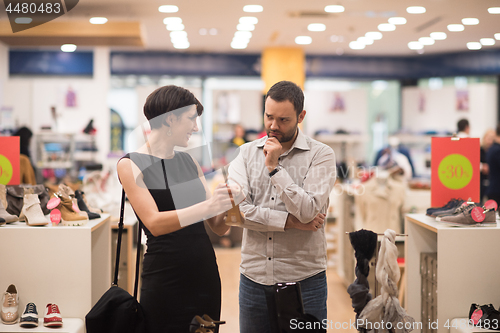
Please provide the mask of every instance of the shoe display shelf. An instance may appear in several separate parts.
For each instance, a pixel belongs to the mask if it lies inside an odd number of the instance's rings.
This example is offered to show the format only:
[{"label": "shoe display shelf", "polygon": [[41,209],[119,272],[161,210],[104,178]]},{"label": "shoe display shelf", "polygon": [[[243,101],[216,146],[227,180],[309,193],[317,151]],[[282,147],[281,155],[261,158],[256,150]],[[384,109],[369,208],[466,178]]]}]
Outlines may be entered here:
[{"label": "shoe display shelf", "polygon": [[49,303],[56,303],[59,307],[64,320],[68,318],[77,318],[84,320],[85,316],[104,293],[111,287],[111,231],[109,214],[102,214],[101,218],[89,221],[83,226],[52,226],[48,218],[49,224],[45,226],[28,226],[22,222],[17,222],[0,226],[0,265],[1,269],[0,278],[0,286],[15,285],[18,291],[19,299],[19,311],[23,310],[28,302],[34,302],[41,310]]},{"label": "shoe display shelf", "polygon": [[[59,328],[44,327],[43,324],[44,319],[39,317],[39,323],[38,327],[34,328],[26,328],[20,327],[19,322],[15,324],[9,325],[5,325],[0,322],[0,332],[4,333],[5,332],[12,333],[23,332],[46,333],[52,332],[55,333],[85,333],[84,322],[82,319],[76,318],[63,318],[63,326]],[[42,314],[38,314],[43,317],[43,312]]]},{"label": "shoe display shelf", "polygon": [[[472,303],[483,304],[495,303],[500,297],[500,288],[494,288],[498,283],[498,275],[500,271],[500,261],[495,260],[495,254],[500,253],[500,225],[491,226],[454,227],[422,214],[408,214],[405,218],[405,232],[408,236],[405,243],[405,307],[409,315],[424,326],[429,325],[422,316],[422,305],[430,299],[422,301],[422,290],[427,287],[422,286],[421,253],[436,253],[435,275],[435,281],[431,281],[431,301],[436,310],[433,332],[443,333],[450,331],[451,321],[455,318],[466,318]],[[473,328],[470,332],[483,332],[478,328]],[[412,332],[424,331],[416,329]]]}]

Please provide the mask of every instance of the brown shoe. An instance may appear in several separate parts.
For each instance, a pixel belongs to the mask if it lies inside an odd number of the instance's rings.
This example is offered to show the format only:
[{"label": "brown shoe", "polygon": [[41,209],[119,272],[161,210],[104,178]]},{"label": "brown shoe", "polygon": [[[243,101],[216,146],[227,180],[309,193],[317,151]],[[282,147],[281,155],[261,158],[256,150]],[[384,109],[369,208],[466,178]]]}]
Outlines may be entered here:
[{"label": "brown shoe", "polygon": [[40,226],[47,225],[49,221],[45,217],[41,208],[39,199],[37,194],[32,193],[32,190],[25,190],[23,201],[22,214],[26,221],[27,225],[34,226]]},{"label": "brown shoe", "polygon": [[471,213],[474,208],[478,207],[484,209],[479,206],[475,205],[470,205],[466,208],[460,213],[455,215],[445,216],[441,217],[440,221],[457,226],[474,226],[491,225],[496,224],[496,214],[495,210],[484,210],[484,216],[485,216],[484,220],[480,222],[476,222],[473,218]]},{"label": "brown shoe", "polygon": [[72,200],[64,196],[58,196],[62,200],[57,208],[61,211],[61,221],[64,226],[76,226],[85,225],[88,220],[88,216],[84,216],[79,214],[73,210]]},{"label": "brown shoe", "polygon": [[1,316],[1,322],[8,325],[17,323],[19,316],[18,311],[19,301],[16,287],[12,283],[7,289],[3,296],[2,301]]}]

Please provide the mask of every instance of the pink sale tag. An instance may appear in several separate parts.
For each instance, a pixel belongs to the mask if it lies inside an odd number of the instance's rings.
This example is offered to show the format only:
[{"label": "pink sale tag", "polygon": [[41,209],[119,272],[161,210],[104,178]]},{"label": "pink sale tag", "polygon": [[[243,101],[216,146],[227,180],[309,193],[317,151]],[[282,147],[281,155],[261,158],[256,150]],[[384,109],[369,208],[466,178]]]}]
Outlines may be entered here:
[{"label": "pink sale tag", "polygon": [[479,223],[480,222],[484,221],[485,217],[485,215],[482,208],[480,207],[474,207],[471,212],[471,216],[474,221]]},{"label": "pink sale tag", "polygon": [[498,207],[498,205],[496,201],[494,200],[489,200],[485,202],[484,206],[486,209],[490,209],[492,208],[496,211]]},{"label": "pink sale tag", "polygon": [[47,208],[50,210],[55,208],[60,205],[61,199],[59,198],[51,198],[48,202],[47,204]]},{"label": "pink sale tag", "polygon": [[50,213],[50,219],[53,225],[58,225],[61,220],[61,212],[57,209],[53,209]]},{"label": "pink sale tag", "polygon": [[471,316],[471,320],[473,321],[474,325],[477,325],[479,321],[483,315],[483,311],[479,309],[476,309]]}]

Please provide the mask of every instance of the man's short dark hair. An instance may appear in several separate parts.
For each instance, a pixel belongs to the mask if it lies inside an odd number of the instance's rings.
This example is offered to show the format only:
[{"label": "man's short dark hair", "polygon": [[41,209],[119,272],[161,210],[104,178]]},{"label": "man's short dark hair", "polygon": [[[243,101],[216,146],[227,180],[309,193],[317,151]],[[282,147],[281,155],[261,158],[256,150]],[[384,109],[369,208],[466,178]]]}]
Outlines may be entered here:
[{"label": "man's short dark hair", "polygon": [[[159,88],[152,92],[147,98],[143,108],[145,117],[150,121],[151,126],[152,129],[161,127],[162,121],[151,121],[153,119],[172,111],[191,105],[196,105],[197,112],[199,117],[203,112],[203,107],[202,105],[192,92],[184,88],[173,85],[167,85]],[[174,113],[178,116],[181,114]]]},{"label": "man's short dark hair", "polygon": [[275,101],[278,102],[288,101],[292,103],[296,112],[298,117],[300,113],[304,110],[304,95],[302,89],[296,84],[290,81],[280,81],[272,86],[267,93],[265,100],[269,97]]},{"label": "man's short dark hair", "polygon": [[469,121],[466,119],[460,119],[457,124],[458,132],[464,132],[469,125]]}]

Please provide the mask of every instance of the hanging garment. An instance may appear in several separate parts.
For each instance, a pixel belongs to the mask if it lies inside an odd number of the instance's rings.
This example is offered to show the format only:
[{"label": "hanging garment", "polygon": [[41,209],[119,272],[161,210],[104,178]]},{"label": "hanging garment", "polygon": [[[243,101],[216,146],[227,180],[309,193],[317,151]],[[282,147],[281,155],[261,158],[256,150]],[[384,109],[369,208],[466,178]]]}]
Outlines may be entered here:
[{"label": "hanging garment", "polygon": [[[397,262],[398,252],[395,242],[396,232],[393,230],[387,229],[381,242],[376,269],[376,276],[377,280],[381,285],[381,294],[367,304],[359,316],[359,326],[369,330],[374,327],[380,327],[379,332],[386,332],[407,333],[413,330],[414,319],[407,314],[405,310],[401,307],[398,297],[398,291],[397,284],[400,278],[400,270]],[[383,321],[384,325],[380,325]]]}]

